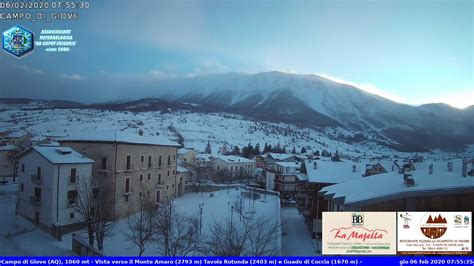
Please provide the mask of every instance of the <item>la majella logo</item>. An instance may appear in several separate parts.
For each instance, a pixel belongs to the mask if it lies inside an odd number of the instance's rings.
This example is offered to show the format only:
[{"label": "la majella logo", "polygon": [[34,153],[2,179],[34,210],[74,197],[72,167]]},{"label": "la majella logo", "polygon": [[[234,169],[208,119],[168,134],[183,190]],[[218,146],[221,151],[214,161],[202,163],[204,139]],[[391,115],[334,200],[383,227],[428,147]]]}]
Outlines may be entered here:
[{"label": "la majella logo", "polygon": [[422,217],[420,228],[423,234],[427,237],[431,239],[435,239],[439,238],[444,235],[447,230],[447,226],[448,227],[446,218],[440,214],[427,213],[423,218]]},{"label": "la majella logo", "polygon": [[15,26],[11,28],[4,31],[2,37],[2,44],[3,50],[12,55],[18,58],[20,58],[28,54],[33,51],[34,45],[34,34],[30,31],[20,26]]}]

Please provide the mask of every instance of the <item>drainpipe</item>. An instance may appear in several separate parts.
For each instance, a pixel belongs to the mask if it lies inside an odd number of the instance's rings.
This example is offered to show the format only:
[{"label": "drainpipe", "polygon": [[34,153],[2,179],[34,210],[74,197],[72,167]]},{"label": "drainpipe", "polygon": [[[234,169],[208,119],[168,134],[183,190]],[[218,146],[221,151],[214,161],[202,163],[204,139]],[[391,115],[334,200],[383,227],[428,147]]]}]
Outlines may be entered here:
[{"label": "drainpipe", "polygon": [[118,148],[117,145],[117,141],[116,130],[115,133],[115,148],[114,165],[114,182],[113,199],[113,205],[114,203],[113,210],[113,218],[115,222],[116,216],[116,190],[117,184],[116,186],[117,180],[117,152]]},{"label": "drainpipe", "polygon": [[56,222],[58,226],[59,224],[59,190],[60,174],[61,164],[58,164],[58,168],[57,181],[57,188],[56,190],[57,194],[57,198],[56,215]]}]

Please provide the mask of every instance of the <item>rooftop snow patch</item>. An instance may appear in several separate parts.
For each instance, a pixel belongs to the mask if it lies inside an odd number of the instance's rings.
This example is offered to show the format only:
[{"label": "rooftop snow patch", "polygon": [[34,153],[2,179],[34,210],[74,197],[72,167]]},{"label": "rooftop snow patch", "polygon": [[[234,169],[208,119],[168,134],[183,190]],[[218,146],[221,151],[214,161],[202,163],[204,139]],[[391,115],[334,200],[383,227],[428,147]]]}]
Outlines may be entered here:
[{"label": "rooftop snow patch", "polygon": [[[405,186],[403,179],[403,175],[395,171],[393,172],[387,168],[387,173],[370,176],[349,181],[325,187],[319,192],[326,195],[332,195],[332,198],[344,198],[344,204],[355,204],[387,197],[407,196],[406,194],[440,191],[463,189],[474,189],[474,177],[463,177],[461,173],[461,161],[457,159],[454,163],[454,168],[453,172],[448,172],[446,162],[425,162],[414,164],[417,170],[409,172],[415,181],[414,186]],[[429,165],[433,163],[433,174],[429,174]]]},{"label": "rooftop snow patch", "polygon": [[93,163],[93,160],[86,157],[69,147],[45,146],[33,146],[32,149],[37,152],[49,161],[54,164],[74,164]]},{"label": "rooftop snow patch", "polygon": [[58,141],[63,142],[71,141],[84,142],[110,142],[127,143],[134,144],[155,145],[168,146],[181,147],[181,145],[176,142],[172,141],[167,138],[159,136],[143,135],[120,131],[102,131],[98,132],[73,132],[69,133],[64,137],[58,138]]},{"label": "rooftop snow patch", "polygon": [[4,146],[0,146],[0,151],[13,151],[17,150],[17,146],[13,145],[6,145]]},{"label": "rooftop snow patch", "polygon": [[226,162],[227,163],[250,163],[255,162],[251,160],[243,157],[232,155],[224,156],[226,155],[212,155],[213,158],[217,158],[222,160]]}]

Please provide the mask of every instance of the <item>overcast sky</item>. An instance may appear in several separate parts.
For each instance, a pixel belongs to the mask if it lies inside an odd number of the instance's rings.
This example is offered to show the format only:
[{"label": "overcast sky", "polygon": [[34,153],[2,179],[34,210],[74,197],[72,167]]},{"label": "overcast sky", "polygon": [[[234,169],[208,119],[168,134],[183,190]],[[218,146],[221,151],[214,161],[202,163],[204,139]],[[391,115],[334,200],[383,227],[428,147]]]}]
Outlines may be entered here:
[{"label": "overcast sky", "polygon": [[37,50],[32,54],[19,60],[4,52],[0,53],[0,66],[2,81],[0,97],[27,97],[92,101],[123,99],[133,95],[132,83],[144,90],[152,90],[153,80],[228,72],[254,73],[275,70],[304,74],[311,73],[320,74],[335,80],[358,86],[363,89],[397,101],[412,104],[432,102],[444,102],[457,107],[463,107],[474,104],[473,63],[474,1],[468,0],[407,0],[365,1],[351,0],[337,1],[265,0],[193,1],[102,0],[92,1],[90,10],[81,12],[79,21],[69,22],[33,23],[9,21],[0,21],[1,31],[18,24],[39,33],[41,29],[71,28],[78,45],[68,54],[52,54]]}]

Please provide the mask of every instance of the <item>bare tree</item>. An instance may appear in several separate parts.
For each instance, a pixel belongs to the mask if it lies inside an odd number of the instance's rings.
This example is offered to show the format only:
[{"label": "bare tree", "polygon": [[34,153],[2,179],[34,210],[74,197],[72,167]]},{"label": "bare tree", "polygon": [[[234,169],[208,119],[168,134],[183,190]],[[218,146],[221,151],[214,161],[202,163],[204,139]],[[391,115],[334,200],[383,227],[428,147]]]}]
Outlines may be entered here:
[{"label": "bare tree", "polygon": [[220,221],[216,221],[211,225],[207,243],[207,250],[208,255],[217,256],[238,256],[245,255],[245,253],[248,236],[251,232],[245,225],[244,223],[236,222],[231,219],[226,219],[224,222]]},{"label": "bare tree", "polygon": [[94,238],[97,242],[97,246],[99,250],[103,250],[103,243],[105,238],[111,230],[113,223],[112,224],[113,214],[113,208],[112,193],[110,193],[110,189],[101,188],[97,188],[92,180],[93,179],[81,177],[76,182],[76,187],[77,195],[74,208],[80,215],[87,228],[88,240],[90,245],[94,246]]},{"label": "bare tree", "polygon": [[249,235],[249,251],[251,256],[274,256],[279,255],[280,248],[278,243],[279,233],[282,226],[272,217],[258,217],[251,221],[253,230],[252,234]]},{"label": "bare tree", "polygon": [[157,232],[157,240],[163,244],[161,247],[163,255],[168,256],[182,256],[187,255],[197,250],[200,242],[199,235],[199,221],[197,217],[183,214],[176,211],[173,206],[173,202],[172,201],[159,207],[157,218],[158,229]]},{"label": "bare tree", "polygon": [[207,164],[199,164],[201,165],[197,165],[194,169],[195,173],[196,173],[194,177],[190,180],[193,185],[196,186],[196,193],[200,191],[201,187],[205,180],[210,178],[214,173],[214,170],[212,166]]},{"label": "bare tree", "polygon": [[147,244],[152,241],[154,236],[157,231],[158,227],[157,220],[156,221],[157,210],[152,202],[149,197],[141,197],[139,202],[140,206],[139,212],[134,215],[128,216],[128,226],[130,230],[127,234],[127,238],[139,248],[139,256],[142,256],[144,251]]},{"label": "bare tree", "polygon": [[208,255],[221,256],[258,256],[279,255],[279,249],[278,240],[280,229],[279,222],[273,221],[274,217],[254,217],[254,215],[242,215],[242,221],[235,221],[231,218],[224,221],[215,221],[210,230],[210,234],[207,243],[207,251]]},{"label": "bare tree", "polygon": [[75,211],[79,213],[82,219],[85,224],[87,229],[89,245],[94,246],[94,212],[96,203],[92,182],[90,179],[80,178],[75,183],[77,194],[76,202],[75,207]]},{"label": "bare tree", "polygon": [[98,195],[95,195],[96,202],[93,216],[94,218],[93,222],[95,238],[97,242],[98,249],[103,252],[103,245],[105,238],[111,235],[114,223],[113,222],[114,214],[113,216],[114,205],[110,189],[102,187],[98,192]]}]

